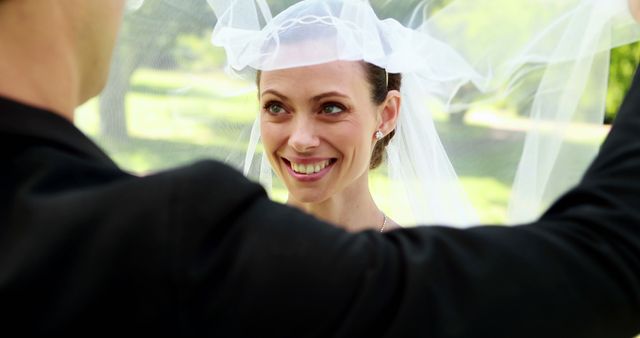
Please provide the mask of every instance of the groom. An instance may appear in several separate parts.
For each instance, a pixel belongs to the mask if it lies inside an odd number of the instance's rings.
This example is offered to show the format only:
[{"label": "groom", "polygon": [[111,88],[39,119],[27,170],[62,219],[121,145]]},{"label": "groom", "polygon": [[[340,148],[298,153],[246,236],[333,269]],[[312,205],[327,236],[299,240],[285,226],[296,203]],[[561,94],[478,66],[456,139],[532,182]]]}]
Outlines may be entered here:
[{"label": "groom", "polygon": [[383,235],[372,232],[349,234],[292,209],[270,202],[262,189],[228,167],[215,162],[201,162],[188,167],[138,179],[122,171],[72,124],[74,108],[98,93],[104,84],[124,0],[0,0],[0,269],[0,324],[4,331],[25,335],[84,334],[89,336],[123,334],[224,337],[276,336],[361,337],[629,337],[640,332],[640,80],[637,76],[609,138],[580,184],[558,201],[537,223],[511,228],[485,226],[464,230],[436,227],[407,228]]}]

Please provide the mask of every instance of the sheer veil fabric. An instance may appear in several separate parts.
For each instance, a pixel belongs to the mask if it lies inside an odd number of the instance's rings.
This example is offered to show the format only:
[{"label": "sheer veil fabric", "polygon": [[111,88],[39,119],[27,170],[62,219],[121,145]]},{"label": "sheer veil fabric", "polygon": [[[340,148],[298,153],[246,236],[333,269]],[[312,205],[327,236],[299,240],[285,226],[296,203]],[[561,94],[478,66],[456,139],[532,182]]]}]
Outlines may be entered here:
[{"label": "sheer veil fabric", "polygon": [[[98,105],[101,127],[94,130],[114,153],[135,145],[131,134],[155,135],[156,150],[186,160],[209,157],[227,161],[270,189],[278,185],[260,146],[254,70],[270,70],[315,65],[338,60],[365,61],[386,69],[390,73],[402,73],[402,106],[396,134],[387,148],[386,165],[372,174],[372,193],[391,217],[403,224],[445,224],[462,227],[488,220],[483,214],[491,205],[494,194],[503,194],[505,207],[501,219],[507,223],[525,222],[537,218],[548,204],[577,182],[600,145],[593,138],[601,129],[605,105],[610,49],[639,40],[640,30],[629,13],[626,0],[490,0],[415,1],[315,0],[296,1],[236,0],[160,0],[156,2],[130,1],[109,84]],[[152,131],[153,123],[130,124],[147,111],[161,110],[170,122],[172,132]],[[118,125],[113,121],[130,121],[127,138],[115,144],[105,125]],[[163,71],[167,88],[147,88],[141,79],[155,76],[150,69]],[[163,136],[178,135],[180,146],[163,149]],[[142,93],[163,98],[162,104],[142,104]],[[483,191],[484,182],[496,182],[505,192]],[[213,64],[226,66],[226,75],[214,70]],[[189,40],[206,35],[207,45]],[[172,84],[171,72],[183,74]],[[145,169],[164,167],[162,161]],[[224,55],[224,60],[214,59],[210,55]]]}]

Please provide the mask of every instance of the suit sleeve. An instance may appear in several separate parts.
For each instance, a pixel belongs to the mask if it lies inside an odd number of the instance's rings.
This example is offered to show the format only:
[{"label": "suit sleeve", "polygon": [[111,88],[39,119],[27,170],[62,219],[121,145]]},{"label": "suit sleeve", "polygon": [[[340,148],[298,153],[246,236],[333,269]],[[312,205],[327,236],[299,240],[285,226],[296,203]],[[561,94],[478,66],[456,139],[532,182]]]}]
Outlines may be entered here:
[{"label": "suit sleeve", "polygon": [[[201,209],[179,218],[197,217],[189,223],[201,225],[182,231],[179,270],[188,330],[218,336],[343,337],[630,337],[640,332],[640,150],[640,80],[637,76],[611,133],[581,183],[554,204],[538,222],[515,227],[485,226],[462,230],[436,226],[399,230],[384,234],[369,232],[350,234],[322,223],[298,211],[270,202],[263,192],[234,174],[217,174],[225,180],[205,180],[188,184],[200,186]],[[249,191],[233,202],[223,192],[232,189]],[[208,172],[224,170],[219,168],[202,168]],[[212,190],[221,196],[210,197]],[[210,203],[217,198],[225,203]]]}]

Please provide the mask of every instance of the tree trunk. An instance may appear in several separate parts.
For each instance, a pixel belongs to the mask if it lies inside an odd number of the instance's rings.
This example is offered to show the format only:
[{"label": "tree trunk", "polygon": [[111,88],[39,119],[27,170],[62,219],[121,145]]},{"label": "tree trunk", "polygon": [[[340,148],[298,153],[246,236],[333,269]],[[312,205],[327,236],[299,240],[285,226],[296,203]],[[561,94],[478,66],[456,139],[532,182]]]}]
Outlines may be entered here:
[{"label": "tree trunk", "polygon": [[464,119],[467,111],[466,109],[455,112],[452,112],[448,114],[449,116],[448,120],[450,124],[457,125],[463,125],[464,123]]},{"label": "tree trunk", "polygon": [[135,62],[123,62],[123,57],[121,49],[114,58],[112,63],[107,86],[100,96],[99,101],[100,129],[100,136],[111,141],[122,141],[128,139],[128,132],[126,118],[126,96],[130,87],[130,79],[135,69]]}]

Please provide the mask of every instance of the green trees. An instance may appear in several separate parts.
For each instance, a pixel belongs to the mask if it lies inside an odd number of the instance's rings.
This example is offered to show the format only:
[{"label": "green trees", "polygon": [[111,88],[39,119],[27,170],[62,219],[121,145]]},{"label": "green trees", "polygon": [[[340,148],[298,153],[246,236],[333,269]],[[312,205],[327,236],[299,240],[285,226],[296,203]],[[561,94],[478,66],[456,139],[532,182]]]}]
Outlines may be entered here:
[{"label": "green trees", "polygon": [[623,46],[617,48],[612,51],[606,107],[605,122],[611,122],[615,117],[615,115],[631,84],[632,78],[640,60],[640,42]]}]

